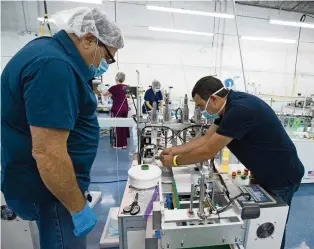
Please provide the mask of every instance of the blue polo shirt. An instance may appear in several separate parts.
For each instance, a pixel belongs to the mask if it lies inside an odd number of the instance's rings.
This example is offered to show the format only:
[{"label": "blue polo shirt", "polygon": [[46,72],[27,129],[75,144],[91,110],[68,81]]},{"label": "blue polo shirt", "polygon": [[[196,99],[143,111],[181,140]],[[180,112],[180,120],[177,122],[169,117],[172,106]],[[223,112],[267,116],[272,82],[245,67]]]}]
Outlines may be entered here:
[{"label": "blue polo shirt", "polygon": [[159,108],[159,104],[162,99],[163,101],[163,96],[161,91],[160,91],[155,94],[152,88],[149,88],[145,93],[144,97],[144,101],[145,101],[142,107],[142,113],[146,114],[147,113],[146,110],[149,111],[151,111],[150,110],[146,104],[146,101],[149,101],[150,105],[153,106],[153,102],[156,102],[157,104],[157,109]]},{"label": "blue polo shirt", "polygon": [[63,30],[50,37],[43,37],[33,40],[24,47],[8,62],[1,75],[1,139],[2,191],[8,199],[15,199],[27,201],[44,201],[53,197],[40,178],[36,163],[32,155],[32,143],[30,131],[30,126],[63,129],[70,131],[67,143],[67,150],[72,161],[79,186],[83,192],[88,188],[90,180],[90,170],[96,155],[99,138],[99,127],[96,114],[97,102],[94,94],[88,83],[93,76],[71,40]]},{"label": "blue polo shirt", "polygon": [[236,92],[231,90],[228,95],[225,112],[223,116],[214,123],[220,126],[216,132],[221,135],[233,138],[232,142],[227,146],[243,165],[249,169],[254,174],[257,181],[267,189],[274,189],[288,186],[292,184],[299,184],[304,174],[304,168],[298,156],[295,146],[282,125],[275,113],[267,103],[255,96],[241,92]]}]

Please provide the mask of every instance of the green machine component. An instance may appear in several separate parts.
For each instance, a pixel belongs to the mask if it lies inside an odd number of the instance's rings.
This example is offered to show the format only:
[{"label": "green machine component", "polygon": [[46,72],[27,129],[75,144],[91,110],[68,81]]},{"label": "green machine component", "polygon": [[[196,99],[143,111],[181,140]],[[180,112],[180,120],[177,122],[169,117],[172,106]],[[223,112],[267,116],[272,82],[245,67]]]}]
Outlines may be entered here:
[{"label": "green machine component", "polygon": [[172,190],[173,194],[172,192],[173,196],[173,204],[175,208],[180,209],[180,205],[179,198],[176,185],[176,182],[173,178],[172,183],[172,188],[173,192]]}]

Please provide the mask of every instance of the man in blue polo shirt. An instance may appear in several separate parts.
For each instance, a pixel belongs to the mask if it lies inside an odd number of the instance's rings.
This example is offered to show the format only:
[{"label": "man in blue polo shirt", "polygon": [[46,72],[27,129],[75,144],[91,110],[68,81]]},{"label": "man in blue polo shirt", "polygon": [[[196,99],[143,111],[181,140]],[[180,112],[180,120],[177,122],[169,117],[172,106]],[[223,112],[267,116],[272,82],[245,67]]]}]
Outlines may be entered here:
[{"label": "man in blue polo shirt", "polygon": [[[209,128],[205,136],[198,138],[184,145],[170,148],[165,150],[161,159],[164,165],[170,167],[174,164],[179,165],[187,165],[204,161],[212,158],[222,149],[227,146],[230,150],[239,160],[245,166],[253,173],[258,183],[271,193],[281,198],[290,206],[293,195],[298,189],[302,178],[304,174],[304,168],[299,158],[295,147],[275,113],[268,104],[257,97],[249,94],[225,89],[220,80],[210,76],[199,79],[194,87],[192,94],[195,104],[203,110],[203,116],[208,119],[215,120],[214,124]],[[285,237],[284,235],[281,247],[283,249],[285,244]]]},{"label": "man in blue polo shirt", "polygon": [[99,137],[99,128],[96,112],[97,102],[94,94],[89,84],[89,80],[103,74],[108,68],[108,64],[115,62],[114,57],[117,50],[123,47],[123,40],[121,32],[115,23],[110,20],[104,12],[99,9],[80,8],[73,10],[61,12],[54,17],[58,26],[63,29],[52,37],[41,37],[30,42],[15,55],[6,66],[1,76],[1,119],[2,128],[1,137],[2,191],[8,204],[22,219],[38,221],[41,248],[46,249],[86,249],[86,234],[96,225],[96,217],[85,199],[84,194],[88,189],[90,181],[90,170],[96,155]]},{"label": "man in blue polo shirt", "polygon": [[163,105],[163,96],[161,90],[161,85],[159,81],[155,80],[152,83],[152,87],[148,89],[145,93],[144,97],[144,101],[145,101],[142,107],[142,113],[146,114],[146,113],[151,111],[153,108],[153,103],[156,102],[157,108],[157,110],[161,110]]}]

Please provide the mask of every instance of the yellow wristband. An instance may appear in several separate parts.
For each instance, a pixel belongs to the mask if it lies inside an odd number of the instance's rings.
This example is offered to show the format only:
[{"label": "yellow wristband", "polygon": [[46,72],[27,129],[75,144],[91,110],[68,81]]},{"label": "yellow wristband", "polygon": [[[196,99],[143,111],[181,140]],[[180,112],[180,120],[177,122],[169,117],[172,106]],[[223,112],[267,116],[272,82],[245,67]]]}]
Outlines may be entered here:
[{"label": "yellow wristband", "polygon": [[176,154],[173,158],[173,164],[175,167],[178,166],[177,161],[178,154],[177,156]]}]

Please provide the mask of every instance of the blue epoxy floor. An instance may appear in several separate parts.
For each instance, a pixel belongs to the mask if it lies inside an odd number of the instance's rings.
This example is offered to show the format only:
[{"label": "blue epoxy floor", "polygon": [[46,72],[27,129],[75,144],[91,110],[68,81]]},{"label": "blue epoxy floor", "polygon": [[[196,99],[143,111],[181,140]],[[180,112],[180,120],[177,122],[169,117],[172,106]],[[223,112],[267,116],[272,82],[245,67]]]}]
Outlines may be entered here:
[{"label": "blue epoxy floor", "polygon": [[[129,147],[125,150],[116,150],[110,146],[109,136],[101,138],[97,155],[92,169],[90,190],[101,191],[102,193],[102,200],[94,209],[98,219],[98,223],[88,237],[88,249],[99,249],[99,243],[101,235],[103,231],[109,210],[112,207],[116,207],[120,206],[120,199],[121,199],[125,188],[127,176],[127,172],[131,164],[132,138],[129,139]],[[121,182],[117,183],[118,175]],[[117,163],[116,156],[118,153],[118,161]]]},{"label": "blue epoxy floor", "polygon": [[[90,190],[100,190],[102,193],[102,202],[95,207],[95,212],[98,218],[98,223],[94,230],[90,234],[88,238],[88,249],[99,249],[99,242],[105,223],[109,209],[110,207],[119,206],[119,196],[122,197],[126,182],[124,181],[119,183],[104,183],[102,182],[117,181],[116,158],[116,150],[110,147],[109,137],[105,137],[101,139],[97,157],[93,166],[91,175],[92,177],[92,182],[97,182],[90,185]],[[303,184],[295,195],[292,203],[289,221],[287,227],[287,238],[286,249],[314,249],[314,184]],[[127,172],[131,163],[130,154],[132,150],[132,140],[130,137],[129,142],[129,148],[126,150],[118,150],[117,152],[119,157],[118,170],[119,178],[123,180],[127,179]]]},{"label": "blue epoxy floor", "polygon": [[314,249],[314,184],[302,184],[299,190],[295,195],[293,199],[287,228],[287,240],[286,249]]}]

